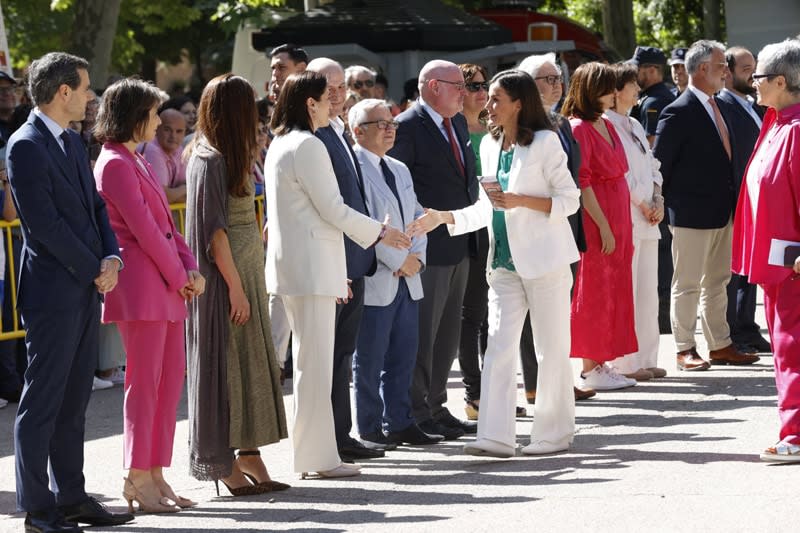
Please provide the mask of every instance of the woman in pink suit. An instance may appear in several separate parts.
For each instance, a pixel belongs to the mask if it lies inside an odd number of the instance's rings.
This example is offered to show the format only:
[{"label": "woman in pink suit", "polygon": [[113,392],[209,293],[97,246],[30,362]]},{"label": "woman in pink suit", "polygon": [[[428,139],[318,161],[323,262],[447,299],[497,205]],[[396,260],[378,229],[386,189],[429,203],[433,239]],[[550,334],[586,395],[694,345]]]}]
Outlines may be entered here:
[{"label": "woman in pink suit", "polygon": [[104,322],[117,322],[127,354],[124,409],[124,467],[130,471],[125,481],[124,494],[131,508],[134,499],[142,510],[149,512],[175,512],[181,507],[194,506],[194,502],[176,495],[163,477],[162,468],[171,464],[177,405],[181,394],[185,365],[184,324],[187,314],[185,302],[204,292],[204,279],[197,271],[196,261],[174,224],[164,191],[149,165],[135,150],[137,143],[151,141],[160,122],[156,112],[161,99],[156,88],[140,80],[124,79],[112,85],[105,91],[95,132],[104,144],[94,170],[98,191],[106,203],[112,228],[118,239],[124,264],[116,290],[106,295],[102,318]]},{"label": "woman in pink suit", "polygon": [[781,425],[778,442],[761,453],[761,459],[770,462],[800,462],[800,305],[800,185],[800,91],[800,41],[787,40],[781,43],[767,45],[759,54],[753,84],[757,91],[759,104],[770,107],[763,121],[761,133],[750,160],[741,189],[734,223],[732,271],[748,277],[749,282],[760,284],[764,291],[765,312],[772,344],[779,413]]}]

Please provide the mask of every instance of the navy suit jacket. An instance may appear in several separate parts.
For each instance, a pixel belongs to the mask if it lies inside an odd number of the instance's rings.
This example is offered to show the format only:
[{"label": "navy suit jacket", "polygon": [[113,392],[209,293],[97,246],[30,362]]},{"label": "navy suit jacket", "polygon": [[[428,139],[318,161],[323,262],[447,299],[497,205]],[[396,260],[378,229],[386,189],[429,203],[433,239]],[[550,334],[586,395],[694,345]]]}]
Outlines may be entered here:
[{"label": "navy suit jacket", "polygon": [[93,280],[99,275],[101,259],[111,255],[120,255],[117,241],[109,223],[105,204],[98,194],[83,143],[77,133],[68,130],[72,155],[68,158],[42,120],[32,112],[27,121],[10,139],[7,152],[8,174],[21,224],[24,243],[21,254],[18,293],[18,308],[22,310],[69,310],[88,303],[87,297],[100,299]]},{"label": "navy suit jacket", "polygon": [[[760,133],[760,128],[749,114],[739,103],[731,93],[724,91],[718,95],[719,100],[727,104],[730,111],[731,124],[734,130],[737,141],[735,150],[733,152],[733,170],[737,196],[742,183],[747,166]],[[753,108],[758,115],[763,118],[764,112],[760,106],[754,103]]]},{"label": "navy suit jacket", "polygon": [[[405,163],[411,173],[417,198],[422,206],[439,210],[457,210],[474,204],[478,199],[479,184],[477,180],[475,158],[469,137],[466,120],[460,113],[452,117],[453,128],[464,157],[465,175],[462,175],[450,145],[433,119],[418,102],[395,118],[400,123],[394,147],[387,154]],[[427,265],[456,265],[469,254],[477,255],[478,245],[478,232],[452,237],[448,234],[446,226],[442,225],[428,234]],[[483,169],[487,174],[495,169]]]},{"label": "navy suit jacket", "polygon": [[[663,110],[658,124],[654,153],[661,163],[660,171],[663,177],[663,191],[669,224],[673,226],[700,229],[723,228],[731,219],[737,200],[737,194],[732,162],[728,157],[714,123],[702,104],[691,90],[687,90]],[[736,133],[730,118],[731,112],[727,104],[717,102],[728,129],[733,154],[737,149]]]},{"label": "navy suit jacket", "polygon": [[[315,134],[324,144],[329,154],[344,203],[350,207],[365,215],[370,216],[366,206],[361,170],[354,153],[350,149],[350,155],[332,126],[318,128]],[[377,263],[374,246],[365,250],[344,234],[345,252],[348,278],[354,280],[360,279],[375,272]]]}]

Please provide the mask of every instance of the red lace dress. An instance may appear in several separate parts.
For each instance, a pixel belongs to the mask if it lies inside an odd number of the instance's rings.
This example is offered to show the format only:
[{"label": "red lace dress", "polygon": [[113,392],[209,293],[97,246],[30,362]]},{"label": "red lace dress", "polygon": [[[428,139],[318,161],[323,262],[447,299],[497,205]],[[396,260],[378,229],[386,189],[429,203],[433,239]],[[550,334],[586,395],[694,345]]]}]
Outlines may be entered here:
[{"label": "red lace dress", "polygon": [[574,135],[580,146],[582,158],[579,174],[580,189],[591,187],[614,235],[616,246],[613,254],[607,255],[602,252],[602,242],[598,226],[583,208],[582,214],[587,246],[586,252],[581,253],[572,300],[571,315],[571,356],[605,362],[639,350],[634,327],[634,312],[632,278],[633,245],[629,190],[625,177],[628,167],[623,146],[611,123],[603,118],[614,144],[613,148],[590,122],[572,117],[571,122]]}]

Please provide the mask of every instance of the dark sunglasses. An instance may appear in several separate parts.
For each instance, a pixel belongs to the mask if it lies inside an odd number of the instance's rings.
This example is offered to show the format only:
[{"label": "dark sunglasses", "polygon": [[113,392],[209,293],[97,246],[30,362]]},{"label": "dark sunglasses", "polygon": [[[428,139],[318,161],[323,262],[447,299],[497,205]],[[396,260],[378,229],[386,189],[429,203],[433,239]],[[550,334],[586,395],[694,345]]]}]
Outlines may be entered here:
[{"label": "dark sunglasses", "polygon": [[371,124],[375,124],[378,129],[381,130],[391,129],[394,130],[398,129],[400,123],[396,121],[377,120],[375,121],[362,122],[359,126],[365,126]]},{"label": "dark sunglasses", "polygon": [[375,83],[373,80],[366,80],[364,81],[358,80],[354,82],[353,83],[353,87],[357,90],[361,89],[364,85],[368,88],[370,88],[374,87]]},{"label": "dark sunglasses", "polygon": [[465,87],[468,92],[475,93],[481,90],[488,92],[489,86],[489,82],[468,82],[470,83],[465,83]]}]

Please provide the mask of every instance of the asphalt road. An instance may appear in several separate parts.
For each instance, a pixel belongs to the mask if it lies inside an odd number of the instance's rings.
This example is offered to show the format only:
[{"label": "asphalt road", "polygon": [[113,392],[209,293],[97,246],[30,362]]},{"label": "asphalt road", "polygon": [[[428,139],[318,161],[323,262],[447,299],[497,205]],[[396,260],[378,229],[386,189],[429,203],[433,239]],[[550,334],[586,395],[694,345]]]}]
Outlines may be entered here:
[{"label": "asphalt road", "polygon": [[[715,367],[703,373],[678,373],[675,369],[673,341],[662,335],[660,365],[668,370],[668,376],[623,391],[603,393],[577,405],[577,434],[570,452],[549,456],[502,459],[478,459],[463,454],[461,448],[468,438],[427,447],[401,448],[380,459],[365,462],[362,476],[345,480],[300,480],[291,472],[288,440],[261,450],[273,478],[294,485],[289,491],[248,498],[216,497],[212,483],[194,481],[187,473],[187,429],[185,400],[181,403],[172,468],[166,474],[177,492],[200,502],[199,507],[172,515],[137,515],[135,522],[114,528],[94,528],[90,531],[138,532],[163,531],[178,532],[315,531],[503,532],[507,531],[566,532],[800,532],[800,465],[768,465],[759,461],[758,453],[777,439],[778,425],[771,356],[750,367]],[[85,472],[89,491],[111,507],[122,509],[122,390],[118,387],[93,394],[88,414]],[[22,531],[22,514],[14,514],[13,423],[14,405],[0,411],[0,531]],[[456,416],[463,416],[462,388],[456,362],[450,381],[449,407]],[[531,418],[517,420],[518,442],[527,443]],[[291,413],[291,389],[286,387],[286,412]],[[524,392],[519,388],[520,405],[524,404]],[[701,341],[700,354],[707,354]]]}]

